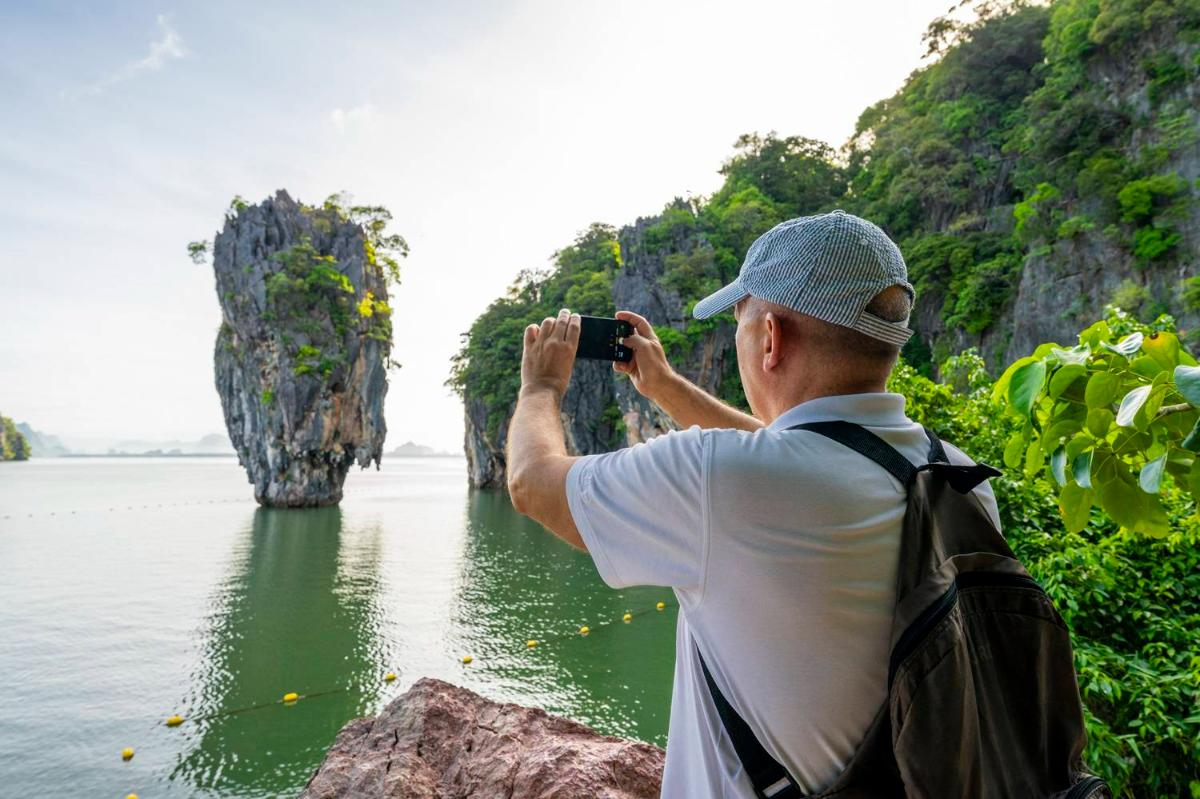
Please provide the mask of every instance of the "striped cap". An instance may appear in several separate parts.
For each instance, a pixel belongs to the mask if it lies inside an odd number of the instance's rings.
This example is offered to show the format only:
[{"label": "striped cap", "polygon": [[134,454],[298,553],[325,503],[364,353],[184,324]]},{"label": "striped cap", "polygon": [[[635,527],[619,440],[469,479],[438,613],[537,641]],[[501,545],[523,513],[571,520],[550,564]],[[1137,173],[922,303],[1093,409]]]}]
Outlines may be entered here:
[{"label": "striped cap", "polygon": [[846,326],[883,341],[902,346],[912,334],[905,322],[890,322],[864,310],[873,297],[890,286],[900,285],[913,297],[901,251],[879,227],[859,217],[840,211],[788,220],[767,231],[750,246],[737,279],[695,304],[693,315],[699,319],[710,317],[733,306],[746,296],[754,296],[834,324]]}]

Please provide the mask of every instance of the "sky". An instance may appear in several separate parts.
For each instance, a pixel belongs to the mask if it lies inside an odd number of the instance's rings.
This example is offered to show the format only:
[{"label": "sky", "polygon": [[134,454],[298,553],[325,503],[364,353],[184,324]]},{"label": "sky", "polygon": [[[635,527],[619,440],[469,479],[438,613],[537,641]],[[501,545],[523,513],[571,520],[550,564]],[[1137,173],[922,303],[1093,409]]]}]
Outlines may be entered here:
[{"label": "sky", "polygon": [[708,3],[701,0],[336,3],[109,3],[0,1],[0,399],[0,413],[80,448],[99,448],[119,439],[194,439],[225,428],[213,381],[212,348],[220,317],[211,268],[188,260],[186,242],[212,237],[235,194],[255,203],[282,188],[309,204],[344,190],[358,203],[386,205],[412,248],[393,294],[396,369],[387,395],[388,450],[408,440],[454,451],[462,450],[462,405],[444,384],[463,331],[525,269],[543,267],[593,221],[621,225],[656,213],[675,196],[707,195],[720,186],[719,169],[740,134],[753,131],[808,136],[839,146],[850,137],[859,112],[896,91],[910,72],[923,65],[921,34],[950,0]]}]

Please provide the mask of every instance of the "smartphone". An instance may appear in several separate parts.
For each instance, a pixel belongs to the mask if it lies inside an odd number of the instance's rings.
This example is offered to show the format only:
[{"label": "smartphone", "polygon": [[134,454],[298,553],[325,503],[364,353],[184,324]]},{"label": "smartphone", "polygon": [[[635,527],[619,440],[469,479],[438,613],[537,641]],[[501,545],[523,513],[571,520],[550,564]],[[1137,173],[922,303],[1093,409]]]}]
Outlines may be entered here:
[{"label": "smartphone", "polygon": [[620,339],[632,335],[634,331],[632,326],[629,322],[612,318],[581,316],[581,326],[577,357],[625,362],[631,361],[633,356],[632,350],[620,344]]}]

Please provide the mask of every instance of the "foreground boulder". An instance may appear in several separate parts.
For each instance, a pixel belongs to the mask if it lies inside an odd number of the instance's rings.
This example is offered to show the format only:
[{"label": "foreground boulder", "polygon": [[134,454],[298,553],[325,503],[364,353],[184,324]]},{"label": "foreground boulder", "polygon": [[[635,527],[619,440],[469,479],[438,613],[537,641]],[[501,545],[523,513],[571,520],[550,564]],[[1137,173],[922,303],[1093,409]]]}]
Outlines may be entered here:
[{"label": "foreground boulder", "polygon": [[[383,416],[392,329],[387,284],[398,271],[394,255],[403,253],[403,239],[383,232],[390,215],[382,208],[348,208],[331,201],[317,207],[300,204],[283,191],[255,206],[236,201],[212,245],[212,261],[223,319],[215,347],[215,376],[229,435],[261,505],[283,507],[304,507],[334,504],[341,500],[344,477],[353,462],[363,467],[380,460],[386,430]],[[206,250],[203,242],[190,246],[194,256]]]},{"label": "foreground boulder", "polygon": [[601,735],[581,724],[532,708],[490,701],[468,690],[426,677],[388,705],[378,717],[352,720],[341,730],[321,766],[301,794],[301,799],[427,799],[580,799],[658,799],[665,753],[656,746]]}]

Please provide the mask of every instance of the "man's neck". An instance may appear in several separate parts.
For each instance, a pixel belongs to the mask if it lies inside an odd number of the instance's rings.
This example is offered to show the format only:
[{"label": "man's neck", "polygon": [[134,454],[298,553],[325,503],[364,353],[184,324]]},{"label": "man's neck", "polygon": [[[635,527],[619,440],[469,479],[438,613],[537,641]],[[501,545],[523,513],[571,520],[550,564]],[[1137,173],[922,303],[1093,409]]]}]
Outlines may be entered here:
[{"label": "man's neck", "polygon": [[870,380],[821,383],[808,382],[795,386],[793,390],[780,393],[768,399],[769,407],[766,411],[770,418],[762,418],[764,423],[769,424],[785,412],[796,406],[808,401],[824,397],[881,392],[886,391],[886,380]]}]

